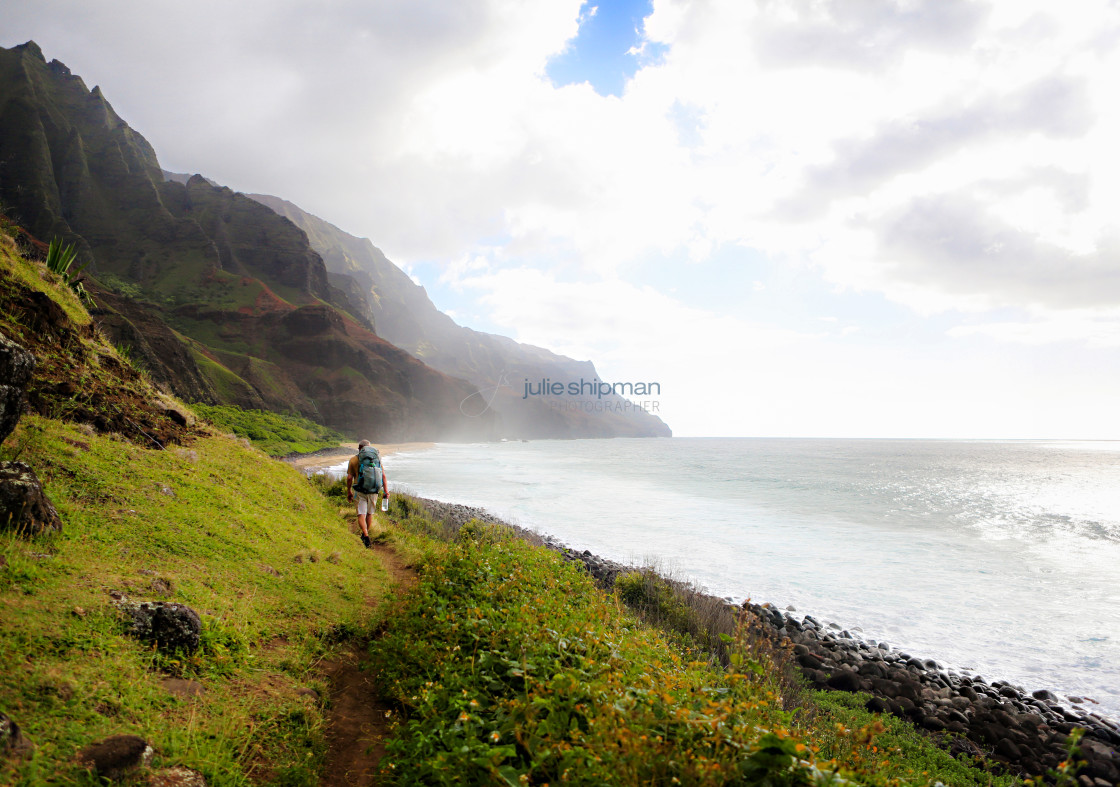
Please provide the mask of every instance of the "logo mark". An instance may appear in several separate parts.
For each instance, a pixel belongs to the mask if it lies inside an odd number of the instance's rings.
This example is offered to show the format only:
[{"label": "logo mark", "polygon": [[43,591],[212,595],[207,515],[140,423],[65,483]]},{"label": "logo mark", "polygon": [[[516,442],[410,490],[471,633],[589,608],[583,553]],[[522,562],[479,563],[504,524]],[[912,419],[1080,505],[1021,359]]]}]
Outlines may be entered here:
[{"label": "logo mark", "polygon": [[[471,394],[462,400],[459,406],[460,411],[465,417],[476,418],[480,417],[490,410],[493,401],[502,387],[509,387],[506,370],[499,374],[497,384],[492,388],[484,388]],[[468,407],[467,403],[476,397],[480,400]],[[482,402],[482,409],[476,413],[472,411]]]}]

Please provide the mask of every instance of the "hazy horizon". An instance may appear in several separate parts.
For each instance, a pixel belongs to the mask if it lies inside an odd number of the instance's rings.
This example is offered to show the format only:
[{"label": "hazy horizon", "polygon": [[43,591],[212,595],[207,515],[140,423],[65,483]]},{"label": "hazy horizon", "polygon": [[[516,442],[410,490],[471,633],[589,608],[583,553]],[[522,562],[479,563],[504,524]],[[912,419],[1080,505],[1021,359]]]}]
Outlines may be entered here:
[{"label": "hazy horizon", "polygon": [[0,7],[0,46],[32,41],[102,91],[121,117],[151,142],[165,170],[200,174],[239,191],[276,195],[378,246],[459,323],[593,362],[606,382],[658,381],[658,414],[681,436],[949,439],[1106,440],[1120,439],[1120,153],[1120,112],[1112,98],[1112,75],[1120,72],[1120,9],[1102,0],[1074,0],[1057,11],[1035,0],[900,0],[877,3],[772,3],[719,0],[629,0],[601,5],[564,0],[519,5],[483,0],[448,6],[416,2],[348,3],[318,9],[294,2],[198,3],[188,6],[66,0],[15,0]]}]

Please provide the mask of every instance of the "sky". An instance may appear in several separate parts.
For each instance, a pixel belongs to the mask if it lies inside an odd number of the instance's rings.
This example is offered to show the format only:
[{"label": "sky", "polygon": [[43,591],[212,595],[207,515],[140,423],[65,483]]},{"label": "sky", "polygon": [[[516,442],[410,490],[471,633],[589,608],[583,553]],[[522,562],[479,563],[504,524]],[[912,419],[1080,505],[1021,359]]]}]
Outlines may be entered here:
[{"label": "sky", "polygon": [[166,170],[200,173],[238,190],[276,194],[380,247],[459,322],[593,362],[608,382],[659,382],[658,412],[678,435],[1119,439],[1120,431],[1120,101],[1120,5],[1110,0],[706,0],[584,2],[577,0],[336,0],[322,3],[204,0],[188,4],[114,0],[8,0],[0,6],[0,45],[32,40],[102,91],[120,115],[151,142]]}]

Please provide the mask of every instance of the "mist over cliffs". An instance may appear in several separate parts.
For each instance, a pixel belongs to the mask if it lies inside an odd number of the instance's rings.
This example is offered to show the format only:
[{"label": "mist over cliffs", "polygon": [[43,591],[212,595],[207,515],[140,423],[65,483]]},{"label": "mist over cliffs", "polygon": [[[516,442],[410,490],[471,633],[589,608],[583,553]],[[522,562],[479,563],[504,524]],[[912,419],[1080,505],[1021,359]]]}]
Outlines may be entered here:
[{"label": "mist over cliffs", "polygon": [[[592,396],[579,383],[601,379],[592,361],[579,361],[499,335],[476,331],[460,325],[436,308],[424,289],[385,256],[369,239],[356,237],[284,200],[270,195],[250,194],[251,198],[273,209],[302,229],[327,266],[331,282],[365,304],[380,336],[443,372],[468,380],[480,388],[497,393],[492,405],[501,414],[504,428],[519,437],[614,436],[671,436],[671,430],[656,415],[628,404],[620,395]],[[536,385],[542,378],[561,385],[564,395],[523,398],[525,379]],[[586,391],[581,395],[568,395],[572,383]]]},{"label": "mist over cliffs", "polygon": [[485,386],[494,386],[503,374],[519,386],[522,377],[563,380],[596,377],[594,366],[459,326],[433,307],[426,293],[371,245],[295,208],[278,211],[276,198],[250,198],[198,176],[167,179],[150,144],[118,116],[97,86],[91,90],[59,60],[47,61],[35,42],[0,51],[0,210],[43,242],[58,236],[76,245],[89,266],[99,325],[119,344],[126,346],[159,384],[186,400],[297,413],[349,434],[381,440],[471,440],[504,437],[580,437],[669,434],[661,420],[631,413],[564,411],[541,401],[519,400],[521,390],[500,390],[489,408],[463,406]]}]

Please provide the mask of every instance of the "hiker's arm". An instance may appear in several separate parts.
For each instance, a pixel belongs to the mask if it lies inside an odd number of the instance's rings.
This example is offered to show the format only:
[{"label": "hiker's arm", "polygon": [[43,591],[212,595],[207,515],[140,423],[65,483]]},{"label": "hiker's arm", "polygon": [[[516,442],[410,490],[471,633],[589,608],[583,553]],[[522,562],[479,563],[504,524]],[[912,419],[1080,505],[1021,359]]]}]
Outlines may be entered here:
[{"label": "hiker's arm", "polygon": [[383,466],[382,469],[383,495],[384,499],[389,499],[390,494],[386,477]]},{"label": "hiker's arm", "polygon": [[352,485],[354,479],[352,475],[348,473],[346,479],[347,500],[352,502],[353,498]]}]

